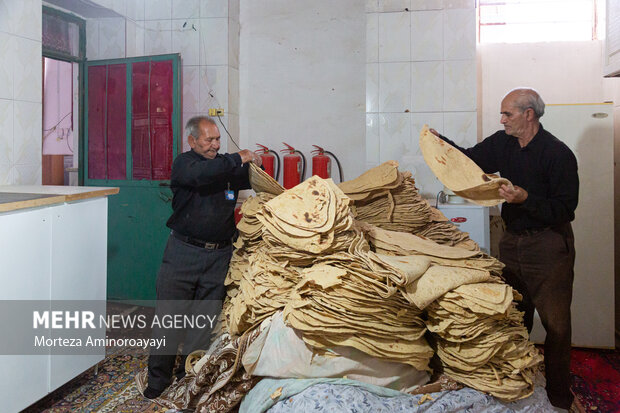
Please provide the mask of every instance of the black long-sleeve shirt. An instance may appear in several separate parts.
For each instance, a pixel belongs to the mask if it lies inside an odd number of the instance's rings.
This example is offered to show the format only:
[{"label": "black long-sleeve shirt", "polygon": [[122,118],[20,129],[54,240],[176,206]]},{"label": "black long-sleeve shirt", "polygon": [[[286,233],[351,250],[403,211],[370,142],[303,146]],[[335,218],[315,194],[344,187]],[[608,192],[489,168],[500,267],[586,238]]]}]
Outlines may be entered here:
[{"label": "black long-sleeve shirt", "polygon": [[461,148],[445,137],[442,138],[463,152],[487,173],[499,172],[501,176],[510,180],[513,184],[523,188],[529,193],[526,200],[523,204],[502,203],[502,217],[509,231],[517,232],[525,230],[538,229],[570,222],[576,217],[574,213],[578,202],[579,184],[576,158],[568,146],[544,129],[542,123],[537,133],[525,147],[521,148],[517,138],[506,134],[505,131],[499,131],[469,149]]},{"label": "black long-sleeve shirt", "polygon": [[[173,212],[167,223],[168,227],[184,235],[211,242],[216,242],[229,240],[234,236],[236,229],[234,219],[234,211],[239,189],[250,189],[247,165],[242,164],[240,154],[217,154],[214,159],[209,159],[191,150],[177,156],[173,162],[171,174],[171,187],[173,194],[172,206]],[[234,192],[234,200],[226,199],[225,192],[229,189]]]}]

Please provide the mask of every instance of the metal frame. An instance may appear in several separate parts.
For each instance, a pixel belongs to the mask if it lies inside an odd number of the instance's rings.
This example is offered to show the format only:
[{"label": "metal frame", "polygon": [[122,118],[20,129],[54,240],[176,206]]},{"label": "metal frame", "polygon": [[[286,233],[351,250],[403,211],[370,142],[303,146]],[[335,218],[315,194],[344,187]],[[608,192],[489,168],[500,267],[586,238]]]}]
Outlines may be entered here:
[{"label": "metal frame", "polygon": [[[132,119],[132,64],[138,62],[151,62],[172,60],[173,74],[173,105],[172,118],[173,140],[172,144],[173,158],[178,154],[178,147],[180,140],[180,122],[181,118],[180,97],[180,54],[166,54],[161,55],[99,60],[86,62],[85,66],[84,115],[84,136],[82,148],[84,152],[83,162],[81,162],[84,182],[85,185],[102,186],[124,186],[147,187],[157,187],[169,185],[169,180],[134,180],[132,176],[133,167],[132,162],[132,153],[131,149],[132,139],[131,123]],[[88,167],[88,118],[88,106],[85,101],[88,94],[88,68],[92,66],[106,66],[112,64],[126,64],[126,114],[126,179],[122,180],[104,179],[89,179],[87,175]]]},{"label": "metal frame", "polygon": [[78,185],[84,185],[84,170],[83,166],[84,154],[84,146],[85,118],[84,114],[85,94],[85,85],[86,39],[86,35],[85,31],[86,21],[74,15],[46,6],[42,6],[42,13],[54,16],[71,23],[75,23],[78,27],[79,38],[78,57],[51,49],[42,44],[42,56],[54,59],[78,64],[78,116],[79,120],[78,135],[78,149],[77,153],[79,166],[78,171]]}]

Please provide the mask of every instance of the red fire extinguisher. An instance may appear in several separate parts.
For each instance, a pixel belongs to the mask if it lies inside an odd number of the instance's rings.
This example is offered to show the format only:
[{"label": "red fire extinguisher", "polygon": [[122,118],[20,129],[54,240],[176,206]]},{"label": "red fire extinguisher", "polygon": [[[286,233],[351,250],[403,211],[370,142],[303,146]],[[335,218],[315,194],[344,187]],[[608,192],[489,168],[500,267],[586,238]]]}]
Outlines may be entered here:
[{"label": "red fire extinguisher", "polygon": [[[278,182],[279,177],[280,167],[280,158],[276,152],[261,144],[256,143],[260,148],[256,152],[260,155],[265,172],[266,172]],[[277,165],[274,171],[274,164],[277,159]]]},{"label": "red fire extinguisher", "polygon": [[331,177],[331,160],[329,156],[333,157],[337,164],[338,169],[340,178],[340,182],[343,182],[343,173],[341,165],[338,159],[332,152],[324,150],[323,148],[316,145],[313,145],[316,149],[312,151],[314,155],[312,159],[312,174],[320,177],[326,179]]},{"label": "red fire extinguisher", "polygon": [[241,211],[241,206],[237,206],[234,211],[235,224],[238,224],[243,217],[243,215]]},{"label": "red fire extinguisher", "polygon": [[283,143],[287,148],[280,151],[283,152],[288,152],[283,158],[283,186],[285,189],[289,189],[300,183],[305,177],[306,160],[302,153],[291,146],[283,142]]}]

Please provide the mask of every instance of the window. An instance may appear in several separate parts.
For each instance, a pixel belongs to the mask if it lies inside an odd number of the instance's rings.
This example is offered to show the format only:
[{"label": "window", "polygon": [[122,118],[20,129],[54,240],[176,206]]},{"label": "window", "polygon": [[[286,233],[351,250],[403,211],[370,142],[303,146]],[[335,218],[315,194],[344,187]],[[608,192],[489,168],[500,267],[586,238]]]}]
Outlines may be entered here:
[{"label": "window", "polygon": [[80,41],[80,37],[85,38],[85,22],[77,17],[49,8],[43,6],[42,21],[42,46],[45,53],[61,56],[67,60],[79,60],[85,58],[85,50],[84,45]]},{"label": "window", "polygon": [[[133,184],[138,180],[149,186],[151,181],[163,181],[170,179],[172,161],[176,153],[179,131],[179,55],[160,55],[87,62],[87,113],[86,144],[87,166],[86,183],[106,186],[110,180],[117,186],[123,181],[127,184]],[[158,186],[159,182],[152,184]]]},{"label": "window", "polygon": [[599,11],[597,7],[597,0],[479,0],[479,38],[481,43],[510,43],[593,40],[597,38],[597,23]]}]

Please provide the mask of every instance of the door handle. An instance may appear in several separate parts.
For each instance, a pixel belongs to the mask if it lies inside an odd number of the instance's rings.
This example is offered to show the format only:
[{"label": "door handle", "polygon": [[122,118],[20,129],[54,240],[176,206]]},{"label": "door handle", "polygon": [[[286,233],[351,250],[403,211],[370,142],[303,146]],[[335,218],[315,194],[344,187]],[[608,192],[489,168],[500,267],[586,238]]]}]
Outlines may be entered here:
[{"label": "door handle", "polygon": [[160,199],[167,203],[172,201],[172,196],[168,195],[163,192],[160,191],[158,195],[159,195]]}]

